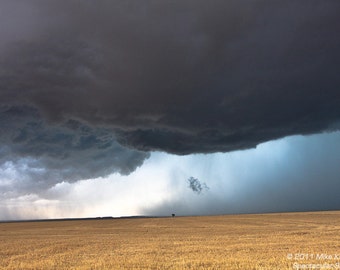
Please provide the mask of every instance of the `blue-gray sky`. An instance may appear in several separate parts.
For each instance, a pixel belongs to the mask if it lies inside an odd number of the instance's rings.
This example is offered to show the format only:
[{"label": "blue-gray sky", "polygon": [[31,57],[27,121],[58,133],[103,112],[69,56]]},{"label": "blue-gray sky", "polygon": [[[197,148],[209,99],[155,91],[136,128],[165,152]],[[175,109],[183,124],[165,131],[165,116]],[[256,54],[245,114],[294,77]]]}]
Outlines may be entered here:
[{"label": "blue-gray sky", "polygon": [[[338,173],[340,102],[340,36],[340,1],[264,1],[148,1],[144,4],[139,1],[19,0],[1,0],[0,5],[0,181],[1,219],[16,218],[98,215],[158,214],[175,211],[180,214],[194,214],[331,209],[339,208],[339,201],[335,195],[339,188]],[[198,195],[187,186],[190,176],[209,186]],[[145,198],[135,194],[148,194]]]}]

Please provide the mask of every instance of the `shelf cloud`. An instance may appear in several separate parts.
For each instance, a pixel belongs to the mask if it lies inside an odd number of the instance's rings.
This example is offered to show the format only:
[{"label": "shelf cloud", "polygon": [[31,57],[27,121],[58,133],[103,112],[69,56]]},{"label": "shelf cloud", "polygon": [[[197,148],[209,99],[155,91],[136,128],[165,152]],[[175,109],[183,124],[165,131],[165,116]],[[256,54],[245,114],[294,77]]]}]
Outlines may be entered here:
[{"label": "shelf cloud", "polygon": [[160,151],[182,155],[197,153],[225,152],[256,147],[259,143],[295,134],[310,134],[339,129],[340,115],[340,17],[340,2],[331,0],[273,1],[190,1],[103,1],[29,0],[25,1],[3,0],[0,4],[0,15],[3,22],[0,27],[0,121],[2,130],[0,136],[0,162],[3,170],[23,163],[37,183],[48,180],[45,184],[104,176],[114,172],[128,174],[143,164],[150,151]]}]

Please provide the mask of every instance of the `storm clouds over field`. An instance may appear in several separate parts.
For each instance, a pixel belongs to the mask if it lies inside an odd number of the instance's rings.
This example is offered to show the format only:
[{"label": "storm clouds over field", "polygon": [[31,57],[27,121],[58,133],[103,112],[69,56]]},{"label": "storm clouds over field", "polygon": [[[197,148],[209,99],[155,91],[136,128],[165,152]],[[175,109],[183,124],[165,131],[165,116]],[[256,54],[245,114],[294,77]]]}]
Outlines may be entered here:
[{"label": "storm clouds over field", "polygon": [[[85,202],[93,196],[93,203],[100,201],[98,208],[109,214],[120,205],[132,205],[118,214],[155,213],[181,208],[182,214],[211,213],[338,208],[340,204],[334,193],[340,186],[338,164],[340,149],[339,121],[340,117],[340,18],[340,2],[335,0],[319,1],[202,1],[131,1],[1,0],[0,5],[0,197],[2,203],[0,218],[26,216],[17,210],[38,206],[33,215],[39,215],[41,207],[56,214],[85,215],[94,213]],[[192,176],[210,187],[204,192],[195,195],[186,182]],[[60,206],[72,201],[80,209],[68,212]],[[321,134],[304,137],[297,137],[261,144],[291,135]],[[147,199],[133,203],[135,195],[143,192],[148,194]],[[236,201],[232,202],[230,190],[235,190]],[[272,155],[281,157],[273,166]],[[242,152],[231,152],[255,147],[259,148]],[[201,171],[209,164],[214,170]],[[303,192],[292,192],[297,185]],[[276,151],[264,151],[268,145]],[[196,212],[196,200],[201,205]],[[212,201],[216,194],[220,201]]]}]

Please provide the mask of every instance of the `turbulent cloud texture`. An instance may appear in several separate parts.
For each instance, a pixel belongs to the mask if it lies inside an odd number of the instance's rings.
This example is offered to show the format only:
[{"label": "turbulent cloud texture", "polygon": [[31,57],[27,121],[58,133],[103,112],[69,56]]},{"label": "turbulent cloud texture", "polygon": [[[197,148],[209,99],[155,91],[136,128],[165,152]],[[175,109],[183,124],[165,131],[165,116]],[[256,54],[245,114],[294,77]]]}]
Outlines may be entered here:
[{"label": "turbulent cloud texture", "polygon": [[[77,180],[109,175],[114,172],[118,172],[122,174],[128,174],[142,164],[145,159],[149,157],[148,153],[128,149],[117,143],[110,131],[102,128],[92,128],[73,120],[54,125],[46,125],[38,112],[26,107],[1,108],[0,124],[2,129],[0,136],[0,167],[1,191],[12,196],[13,185],[17,191],[35,192],[43,188],[48,188],[59,182],[66,181],[72,182]],[[7,184],[3,184],[4,179],[7,179]]]},{"label": "turbulent cloud texture", "polygon": [[265,0],[197,1],[142,1],[18,0],[3,0],[0,4],[0,84],[1,127],[0,144],[2,170],[22,164],[29,167],[29,173],[39,182],[40,177],[52,182],[89,178],[114,172],[129,173],[141,164],[148,154],[139,151],[164,151],[177,154],[223,152],[254,147],[262,142],[290,135],[315,133],[336,128],[340,118],[340,34],[340,2],[335,0],[269,1]]}]

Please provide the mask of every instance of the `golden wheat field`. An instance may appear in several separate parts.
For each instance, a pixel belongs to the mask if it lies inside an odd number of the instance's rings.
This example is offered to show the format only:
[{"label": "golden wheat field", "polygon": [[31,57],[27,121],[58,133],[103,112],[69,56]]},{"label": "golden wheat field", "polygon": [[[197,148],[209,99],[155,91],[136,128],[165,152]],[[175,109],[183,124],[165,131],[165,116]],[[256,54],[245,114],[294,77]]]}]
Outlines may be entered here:
[{"label": "golden wheat field", "polygon": [[147,269],[335,269],[340,269],[340,211],[326,212],[294,213],[271,214],[182,217],[78,220],[0,223],[0,269]]}]

